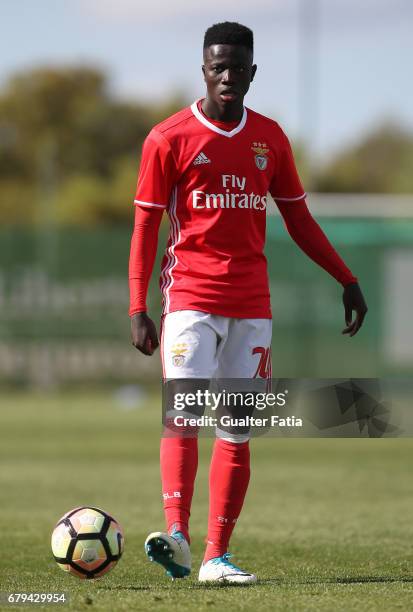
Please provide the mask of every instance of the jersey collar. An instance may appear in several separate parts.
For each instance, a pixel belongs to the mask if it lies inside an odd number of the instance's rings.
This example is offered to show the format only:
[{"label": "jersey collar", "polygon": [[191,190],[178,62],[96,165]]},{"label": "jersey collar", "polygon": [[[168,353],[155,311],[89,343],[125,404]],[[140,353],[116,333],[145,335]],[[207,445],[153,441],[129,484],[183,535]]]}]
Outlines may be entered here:
[{"label": "jersey collar", "polygon": [[230,138],[239,133],[244,127],[246,123],[247,117],[247,110],[244,106],[243,115],[239,124],[235,128],[230,131],[223,130],[216,126],[207,119],[199,110],[197,104],[201,98],[197,100],[191,105],[191,109],[195,117],[205,126],[212,131],[224,136]]}]

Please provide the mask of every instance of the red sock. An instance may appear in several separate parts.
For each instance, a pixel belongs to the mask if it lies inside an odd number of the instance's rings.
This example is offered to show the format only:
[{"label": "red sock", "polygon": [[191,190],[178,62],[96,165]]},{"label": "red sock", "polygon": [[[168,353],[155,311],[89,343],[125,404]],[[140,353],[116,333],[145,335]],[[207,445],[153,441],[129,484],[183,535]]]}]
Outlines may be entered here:
[{"label": "red sock", "polygon": [[191,504],[198,461],[198,442],[196,437],[166,437],[161,439],[160,459],[163,499],[164,510],[168,532],[175,531],[181,531],[189,542],[189,520]]},{"label": "red sock", "polygon": [[221,556],[228,550],[229,541],[237,519],[241,511],[249,482],[250,474],[250,464],[249,441],[239,444],[222,440],[216,439],[211,462],[209,479],[210,501],[208,525],[207,547],[205,552],[204,561]]}]

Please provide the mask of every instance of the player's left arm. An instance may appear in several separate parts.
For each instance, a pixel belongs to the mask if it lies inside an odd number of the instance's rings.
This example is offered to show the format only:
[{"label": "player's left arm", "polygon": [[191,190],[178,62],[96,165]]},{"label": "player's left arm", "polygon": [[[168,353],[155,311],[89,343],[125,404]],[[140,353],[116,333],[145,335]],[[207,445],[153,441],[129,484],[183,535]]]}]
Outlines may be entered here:
[{"label": "player's left arm", "polygon": [[[344,287],[343,300],[346,326],[342,332],[352,337],[357,333],[362,325],[367,312],[367,306],[363,295],[356,278],[349,269],[334,248],[316,221],[312,216],[304,199],[295,202],[285,202],[277,201],[276,203],[284,220],[286,227],[290,235],[296,243],[310,258],[324,269]],[[353,311],[356,313],[353,321]]]},{"label": "player's left arm", "polygon": [[[289,233],[298,246],[314,261],[328,272],[344,287],[343,300],[346,326],[342,333],[347,334],[351,337],[357,333],[362,325],[367,311],[366,303],[361,290],[355,277],[335,250],[318,224],[312,216],[305,202],[305,193],[297,172],[289,140],[282,130],[278,129],[275,133],[274,139],[276,156],[276,165],[269,190],[279,209]],[[356,315],[353,321],[353,311]]]}]

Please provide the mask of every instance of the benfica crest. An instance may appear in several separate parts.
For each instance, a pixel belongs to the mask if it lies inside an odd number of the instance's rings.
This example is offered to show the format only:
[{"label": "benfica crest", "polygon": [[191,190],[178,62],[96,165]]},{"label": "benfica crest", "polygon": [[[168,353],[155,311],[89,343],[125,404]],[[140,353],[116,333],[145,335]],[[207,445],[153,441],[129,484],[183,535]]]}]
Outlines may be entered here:
[{"label": "benfica crest", "polygon": [[269,149],[265,143],[258,142],[254,142],[251,148],[256,153],[255,158],[255,162],[258,169],[263,171],[266,169],[268,162],[268,158],[266,154],[268,153]]},{"label": "benfica crest", "polygon": [[172,347],[171,351],[173,355],[172,356],[172,362],[175,367],[180,367],[184,365],[185,361],[185,353],[187,352],[188,348],[186,344],[182,343],[183,344],[176,344]]}]

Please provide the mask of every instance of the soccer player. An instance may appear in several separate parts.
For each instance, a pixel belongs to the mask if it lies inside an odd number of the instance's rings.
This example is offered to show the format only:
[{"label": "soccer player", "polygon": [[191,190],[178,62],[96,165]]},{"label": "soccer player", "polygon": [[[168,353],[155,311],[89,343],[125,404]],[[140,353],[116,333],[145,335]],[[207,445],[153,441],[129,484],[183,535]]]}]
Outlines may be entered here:
[{"label": "soccer player", "polygon": [[[152,355],[159,344],[156,328],[147,313],[146,296],[157,248],[158,232],[163,212],[167,212],[170,224],[169,240],[162,264],[160,283],[163,299],[161,327],[161,355],[164,379],[270,377],[270,360],[262,361],[262,354],[268,355],[271,343],[271,312],[266,259],[263,252],[265,239],[267,197],[268,191],[277,204],[288,231],[300,248],[344,287],[343,298],[346,326],[342,333],[354,336],[361,327],[367,308],[356,278],[343,262],[309,212],[288,139],[278,123],[244,106],[243,101],[258,68],[253,63],[253,32],[238,23],[224,22],[212,26],[205,32],[202,69],[207,90],[206,96],[155,126],[144,142],[135,201],[135,222],[130,255],[130,314],[133,345],[146,355]],[[208,536],[204,559],[199,572],[199,581],[246,583],[256,581],[255,575],[238,567],[229,560],[229,540],[242,508],[250,477],[248,436],[232,436],[218,431],[210,464]],[[189,518],[198,458],[196,436],[162,437],[160,455],[163,501],[168,533],[155,532],[149,535],[144,546],[148,557],[162,565],[173,578],[187,576],[191,569]]]}]

